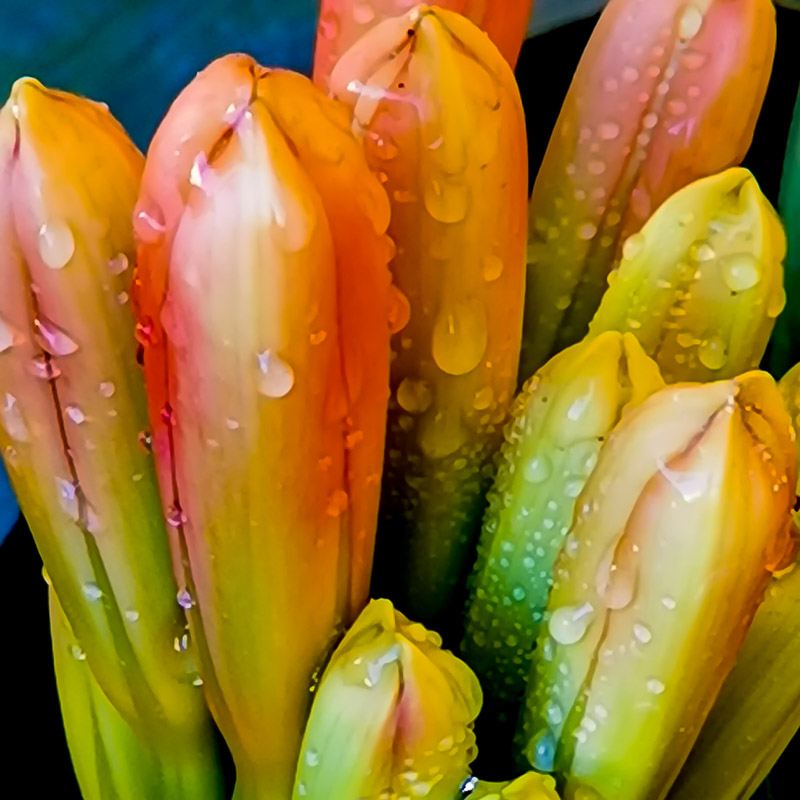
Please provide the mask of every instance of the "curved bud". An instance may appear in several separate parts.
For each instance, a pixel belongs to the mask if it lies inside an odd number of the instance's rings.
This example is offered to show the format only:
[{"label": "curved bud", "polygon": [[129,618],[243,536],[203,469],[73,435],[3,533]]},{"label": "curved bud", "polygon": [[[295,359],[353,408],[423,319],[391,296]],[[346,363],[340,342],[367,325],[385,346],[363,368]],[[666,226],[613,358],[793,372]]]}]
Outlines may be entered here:
[{"label": "curved bud", "polygon": [[139,800],[143,798],[168,798],[194,800],[198,797],[222,797],[221,775],[203,764],[204,753],[193,754],[201,768],[189,769],[171,752],[158,745],[154,746],[151,738],[137,733],[122,717],[101,689],[51,587],[49,591],[50,607],[50,621],[56,679],[63,723],[74,770],[84,800]]},{"label": "curved bud", "polygon": [[788,247],[786,278],[787,307],[785,313],[779,318],[772,342],[770,363],[773,374],[780,374],[787,370],[794,362],[800,349],[800,93],[796,105],[785,158],[779,198],[779,209],[787,225]]},{"label": "curved bud", "polygon": [[383,180],[392,202],[391,235],[398,247],[391,269],[402,295],[395,318],[385,480],[376,584],[416,617],[446,633],[458,617],[462,591],[479,525],[490,457],[500,442],[515,385],[522,311],[526,178],[526,150],[523,113],[512,73],[495,48],[472,24],[455,13],[421,7],[398,19],[384,21],[360,40],[338,64],[331,81],[334,94],[351,108],[355,128],[362,133],[369,163]]},{"label": "curved bud", "polygon": [[314,670],[338,630],[355,617],[367,598],[379,494],[389,368],[388,200],[366,164],[343,111],[308,80],[294,73],[265,70],[245,55],[223,57],[198,75],[175,101],[151,144],[135,219],[140,244],[137,301],[155,449],[181,593],[202,658],[201,671],[209,704],[232,750],[238,773],[237,797],[280,797],[289,793]]},{"label": "curved bud", "polygon": [[[314,58],[314,81],[327,90],[330,86],[331,74],[338,61],[359,39],[383,20],[401,15],[417,4],[415,0],[322,0],[320,10]],[[486,32],[512,68],[516,63],[531,16],[533,0],[441,0],[436,6],[462,15]]]},{"label": "curved bud", "polygon": [[524,727],[525,755],[538,768],[563,774],[567,797],[580,789],[608,800],[664,798],[689,752],[735,658],[772,573],[791,563],[797,548],[789,533],[796,478],[795,451],[789,420],[773,379],[757,371],[733,380],[704,385],[684,384],[658,391],[625,416],[608,441],[578,502],[579,510],[570,533],[575,545],[564,550],[558,561],[548,607],[548,629],[539,639],[530,679]]},{"label": "curved bud", "polygon": [[[105,107],[86,99],[47,89],[32,78],[17,81],[0,115],[0,444],[15,490],[65,614],[101,688],[138,735],[148,735],[168,752],[186,741],[205,736],[207,720],[200,692],[192,684],[194,667],[189,655],[172,644],[184,634],[185,617],[178,603],[152,458],[136,439],[147,426],[145,391],[135,357],[134,321],[128,294],[134,247],[130,221],[143,166],[143,158]],[[209,797],[213,796],[214,751],[208,746],[204,756],[209,774]]]},{"label": "curved bud", "polygon": [[339,645],[326,668],[316,692],[299,759],[293,797],[309,800],[348,800],[352,798],[425,797],[431,800],[452,800],[467,776],[469,764],[477,754],[472,724],[482,705],[480,686],[470,668],[451,653],[441,649],[441,637],[395,611],[388,600],[370,602]]},{"label": "curved bud", "polygon": [[[609,332],[571,347],[547,363],[528,383],[515,403],[481,535],[478,562],[473,576],[463,652],[484,686],[486,714],[481,718],[479,730],[485,749],[492,747],[509,750],[534,648],[553,580],[553,566],[564,545],[577,500],[596,463],[601,446],[624,413],[664,385],[655,363],[647,357],[633,335]],[[487,736],[487,725],[496,725],[498,730]]]},{"label": "curved bud", "polygon": [[529,259],[521,380],[529,376],[554,353],[582,338],[605,290],[607,276],[621,256],[622,245],[672,193],[696,179],[740,163],[748,149],[767,87],[775,49],[775,13],[771,0],[612,0],[604,11],[578,67],[537,178],[530,205]]},{"label": "curved bud", "polygon": [[471,780],[475,786],[474,790],[467,796],[470,800],[560,800],[556,790],[555,782],[553,777],[534,772],[529,772],[512,781],[504,782],[488,782]]},{"label": "curved bud", "polygon": [[609,330],[634,332],[648,354],[657,361],[667,382],[704,381],[734,377],[760,364],[777,317],[784,308],[783,263],[786,252],[786,236],[778,216],[749,171],[735,167],[720,174],[694,182],[668,199],[645,225],[625,243],[620,267],[609,275],[610,285],[589,328],[590,336]]}]

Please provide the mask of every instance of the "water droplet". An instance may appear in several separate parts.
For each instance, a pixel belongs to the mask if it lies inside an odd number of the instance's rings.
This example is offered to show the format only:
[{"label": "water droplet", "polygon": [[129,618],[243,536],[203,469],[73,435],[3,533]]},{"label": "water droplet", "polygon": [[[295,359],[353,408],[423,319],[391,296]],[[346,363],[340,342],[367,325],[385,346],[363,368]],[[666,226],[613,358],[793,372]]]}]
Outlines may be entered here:
[{"label": "water droplet", "polygon": [[675,610],[677,603],[673,598],[669,596],[664,596],[661,601],[663,606],[668,610]]},{"label": "water droplet", "polygon": [[635,565],[622,560],[622,553],[618,554],[616,543],[608,549],[606,554],[599,563],[595,581],[595,587],[606,608],[613,610],[621,610],[627,607],[632,601],[636,590],[637,576]]},{"label": "water droplet", "polygon": [[155,243],[161,238],[165,231],[166,227],[163,215],[161,211],[157,206],[149,210],[139,210],[134,217],[134,231],[138,239],[145,244]]},{"label": "water droplet", "polygon": [[299,782],[297,788],[297,792],[298,796],[302,797],[306,797],[307,791],[305,784],[303,782]]},{"label": "water droplet", "polygon": [[555,305],[556,309],[561,310],[566,310],[571,305],[572,299],[570,295],[563,295],[556,298]]},{"label": "water droplet", "polygon": [[411,311],[410,304],[406,296],[396,285],[392,284],[389,291],[388,318],[389,331],[392,335],[398,333],[404,329],[408,323]]},{"label": "water droplet", "polygon": [[437,747],[440,752],[446,752],[453,748],[454,740],[452,736],[447,736],[439,742]]},{"label": "water droplet", "polygon": [[139,620],[140,616],[139,612],[134,609],[129,609],[125,611],[125,618],[130,622],[136,622]]},{"label": "water droplet", "polygon": [[631,66],[627,66],[623,68],[621,75],[624,81],[631,83],[636,82],[640,76],[638,71],[635,67]]},{"label": "water droplet", "polygon": [[651,694],[658,695],[662,694],[665,690],[665,686],[664,683],[657,679],[649,679],[646,684],[646,688]]},{"label": "water droplet", "polygon": [[137,439],[140,447],[144,452],[148,453],[152,452],[152,434],[148,431],[143,431],[138,434]]},{"label": "water droplet", "polygon": [[123,291],[116,295],[117,302],[121,305],[124,305],[128,303],[130,299],[129,293]]},{"label": "water droplet", "polygon": [[35,377],[42,380],[54,380],[61,375],[61,371],[48,356],[42,355],[32,358],[28,365],[28,371]]},{"label": "water droplet", "polygon": [[75,424],[80,425],[86,421],[86,416],[78,406],[72,405],[65,406],[65,414],[68,419]]},{"label": "water droplet", "polygon": [[325,341],[327,337],[327,332],[324,330],[320,330],[310,334],[309,339],[311,345],[314,346],[318,345]]},{"label": "water droplet", "polygon": [[197,687],[202,686],[204,682],[202,678],[200,676],[196,676],[192,681],[192,685]]},{"label": "water droplet", "polygon": [[108,399],[112,397],[115,393],[116,389],[113,382],[108,381],[106,382],[101,382],[99,385],[99,391],[102,397]]},{"label": "water droplet", "polygon": [[78,350],[78,344],[61,328],[46,317],[40,314],[34,321],[35,332],[34,337],[38,344],[49,354],[55,356],[64,356],[72,354]]},{"label": "water droplet", "polygon": [[646,241],[644,235],[640,233],[636,233],[629,237],[625,242],[623,246],[623,257],[627,260],[632,260],[638,257],[644,249]]},{"label": "water droplet", "polygon": [[593,239],[597,233],[597,226],[593,223],[589,222],[584,224],[579,228],[578,233],[579,239],[586,241]]},{"label": "water droplet", "polygon": [[79,521],[80,513],[77,485],[70,480],[66,480],[61,478],[56,478],[56,484],[60,506],[73,521]]},{"label": "water droplet", "polygon": [[693,39],[699,32],[703,23],[703,14],[696,6],[690,5],[685,10],[679,22],[679,36],[684,42]]},{"label": "water droplet", "polygon": [[556,748],[555,740],[552,734],[549,730],[544,730],[537,735],[534,744],[534,768],[542,772],[551,772],[554,767]]},{"label": "water droplet", "polygon": [[187,589],[183,588],[178,593],[176,598],[179,606],[185,610],[189,610],[194,607],[195,603],[191,595]]},{"label": "water droplet", "polygon": [[319,754],[315,749],[310,749],[306,751],[305,760],[308,766],[313,767],[317,766],[319,763]]},{"label": "water droplet", "polygon": [[240,429],[240,423],[236,420],[232,418],[226,418],[225,423],[227,428],[232,431]]},{"label": "water droplet", "polygon": [[321,14],[319,21],[319,30],[323,38],[328,39],[335,39],[338,37],[340,29],[340,24],[338,15],[334,13]]},{"label": "water droplet", "polygon": [[428,409],[432,402],[432,395],[428,384],[423,380],[417,380],[409,378],[405,378],[401,382],[397,390],[397,401],[401,408],[409,413],[414,414],[422,413]]},{"label": "water droplet", "polygon": [[723,257],[720,262],[723,280],[730,290],[734,292],[746,291],[759,283],[761,273],[759,260],[753,255],[749,253],[740,253]]},{"label": "water droplet", "polygon": [[660,473],[674,489],[676,489],[686,503],[692,503],[705,497],[711,485],[711,476],[708,472],[673,470],[662,460],[658,460],[658,468]]},{"label": "water droplet", "polygon": [[526,596],[526,592],[524,588],[518,585],[511,591],[512,598],[516,601],[520,602],[524,600]]},{"label": "water droplet", "polygon": [[705,242],[702,242],[693,248],[693,254],[698,263],[703,263],[711,261],[716,258],[716,253],[709,243]]},{"label": "water droplet", "polygon": [[469,189],[465,184],[457,183],[447,180],[438,180],[434,179],[427,184],[424,195],[424,201],[426,209],[433,219],[446,224],[454,224],[463,220],[468,213],[470,195]]},{"label": "water droplet", "polygon": [[570,498],[577,498],[583,489],[584,483],[581,479],[573,479],[568,481],[564,485],[564,494]]},{"label": "water droplet", "polygon": [[652,638],[652,634],[648,627],[640,623],[635,623],[633,626],[633,634],[637,641],[643,644],[646,644],[650,642]]},{"label": "water droplet", "polygon": [[619,137],[621,130],[619,124],[613,121],[609,121],[601,124],[598,128],[598,133],[600,138],[606,141],[613,141]]},{"label": "water droplet", "polygon": [[369,25],[375,18],[375,12],[369,3],[364,3],[358,2],[353,5],[352,11],[353,19],[360,25]]},{"label": "water droplet", "polygon": [[552,469],[549,457],[542,452],[532,458],[526,465],[524,469],[524,477],[526,481],[536,484],[541,483],[548,479],[551,473]]},{"label": "water droplet", "polygon": [[431,458],[445,458],[458,450],[464,443],[468,434],[463,424],[459,409],[452,407],[424,417],[420,425],[419,436],[419,444],[425,454]]},{"label": "water droplet", "polygon": [[177,504],[175,504],[168,507],[165,515],[167,524],[171,527],[176,528],[186,524],[188,520],[187,516]]},{"label": "water droplet", "polygon": [[483,277],[486,282],[493,282],[499,279],[503,273],[504,265],[502,259],[494,255],[484,257],[482,271]]},{"label": "water droplet", "polygon": [[432,348],[434,360],[441,370],[450,375],[463,375],[469,373],[478,366],[486,350],[487,338],[486,312],[482,303],[476,299],[460,300],[440,313],[434,325]]},{"label": "water droplet", "polygon": [[343,489],[333,491],[330,497],[326,509],[326,514],[332,517],[339,517],[347,509],[349,502],[348,494]]},{"label": "water droplet", "polygon": [[75,660],[82,661],[86,660],[86,656],[85,652],[81,649],[79,645],[73,644],[70,648],[70,652],[72,656]]},{"label": "water droplet", "polygon": [[61,269],[69,262],[75,252],[75,240],[69,227],[66,223],[55,221],[42,224],[38,232],[38,252],[44,264],[51,269]]},{"label": "water droplet", "polygon": [[189,180],[190,185],[200,189],[207,197],[212,194],[214,183],[214,173],[207,160],[206,153],[200,152],[195,158],[191,166]]},{"label": "water droplet", "polygon": [[123,253],[119,253],[119,254],[108,260],[107,265],[111,273],[115,275],[119,275],[123,273],[128,269],[129,263],[127,256]]},{"label": "water droplet", "polygon": [[280,398],[286,396],[294,385],[294,372],[288,364],[270,350],[268,349],[257,355],[257,361],[261,376],[259,380],[259,391],[264,395],[271,398]]},{"label": "water droplet", "polygon": [[575,644],[582,639],[593,616],[594,610],[593,606],[587,602],[580,606],[565,606],[554,611],[551,616],[548,625],[549,634],[558,644],[567,645]]},{"label": "water droplet", "polygon": [[606,172],[607,166],[605,162],[598,159],[589,161],[588,166],[587,166],[589,173],[595,176],[600,176]]},{"label": "water droplet", "polygon": [[482,411],[488,409],[494,400],[494,392],[492,386],[488,385],[487,386],[477,391],[475,394],[473,402],[473,407],[475,410]]},{"label": "water droplet", "polygon": [[547,705],[546,712],[546,717],[549,723],[556,726],[562,724],[564,716],[561,708],[556,702],[551,702]]},{"label": "water droplet", "polygon": [[30,440],[30,435],[19,405],[15,397],[9,393],[6,393],[0,411],[0,419],[8,435],[14,440],[18,442],[26,442]]},{"label": "water droplet", "polygon": [[594,713],[597,718],[601,720],[606,720],[608,717],[608,711],[605,706],[601,704],[597,704],[594,708]]},{"label": "water droplet", "polygon": [[88,600],[93,601],[100,599],[103,594],[101,590],[95,582],[91,581],[83,584],[82,591]]},{"label": "water droplet", "polygon": [[718,370],[726,365],[728,358],[726,344],[720,337],[715,336],[702,342],[698,348],[697,353],[699,361],[707,368],[713,370]]}]

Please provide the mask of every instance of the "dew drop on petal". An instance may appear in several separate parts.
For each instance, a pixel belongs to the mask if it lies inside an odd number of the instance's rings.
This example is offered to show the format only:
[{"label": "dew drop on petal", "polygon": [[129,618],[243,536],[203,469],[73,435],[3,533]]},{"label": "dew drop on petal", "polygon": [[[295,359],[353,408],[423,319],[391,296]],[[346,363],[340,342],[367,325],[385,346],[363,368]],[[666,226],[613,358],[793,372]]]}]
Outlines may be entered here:
[{"label": "dew drop on petal", "polygon": [[49,357],[42,355],[32,358],[28,365],[28,371],[35,377],[42,380],[54,380],[61,376],[61,371]]},{"label": "dew drop on petal", "polygon": [[115,275],[121,275],[128,269],[129,263],[127,256],[123,253],[120,253],[108,260],[107,265],[111,273]]},{"label": "dew drop on petal", "polygon": [[56,485],[58,493],[59,505],[72,520],[78,521],[80,514],[77,486],[72,481],[60,478],[56,478]]},{"label": "dew drop on petal", "polygon": [[706,367],[711,370],[718,370],[725,366],[728,360],[727,349],[723,340],[719,336],[715,336],[701,342],[698,348],[697,355],[700,362]]},{"label": "dew drop on petal", "polygon": [[72,354],[78,350],[78,345],[64,330],[46,317],[40,314],[34,321],[35,332],[34,337],[37,343],[49,354],[55,356],[64,356]]},{"label": "dew drop on petal", "polygon": [[645,237],[640,232],[629,237],[625,242],[623,246],[623,257],[627,260],[632,260],[638,257],[643,251],[645,243]]},{"label": "dew drop on petal", "polygon": [[116,388],[113,382],[108,381],[99,383],[99,391],[101,396],[107,399],[111,398],[115,394]]},{"label": "dew drop on petal", "polygon": [[165,515],[167,523],[170,527],[177,528],[187,523],[188,519],[186,515],[180,507],[176,504],[168,507]]},{"label": "dew drop on petal", "polygon": [[140,616],[139,612],[134,609],[129,609],[124,612],[125,614],[125,618],[130,622],[135,622],[139,620]]},{"label": "dew drop on petal", "polygon": [[633,626],[633,634],[636,640],[643,644],[649,643],[652,638],[651,630],[646,626],[640,623],[635,623]]},{"label": "dew drop on petal", "polygon": [[693,5],[689,5],[685,10],[679,22],[679,36],[684,42],[693,39],[699,32],[703,23],[703,14],[697,6]]},{"label": "dew drop on petal", "polygon": [[503,273],[504,265],[502,259],[494,255],[490,255],[483,258],[482,271],[483,277],[486,282],[493,282],[499,279]]},{"label": "dew drop on petal", "polygon": [[30,435],[18,402],[16,398],[7,392],[0,407],[0,421],[2,421],[3,427],[11,438],[18,442],[26,442],[30,440]]},{"label": "dew drop on petal", "polygon": [[560,644],[565,645],[575,644],[582,639],[586,632],[587,628],[593,617],[594,607],[588,602],[580,606],[565,606],[553,611],[548,624],[548,629],[551,637]]},{"label": "dew drop on petal", "polygon": [[326,509],[326,514],[332,517],[339,517],[347,508],[349,504],[349,498],[347,493],[343,490],[335,490],[330,497]]},{"label": "dew drop on petal", "polygon": [[86,660],[86,654],[77,644],[71,645],[70,651],[72,656],[75,660],[82,661]]},{"label": "dew drop on petal", "polygon": [[551,473],[552,469],[549,457],[542,452],[532,458],[525,466],[524,471],[524,477],[526,481],[536,484],[541,483],[548,479]]},{"label": "dew drop on petal", "polygon": [[533,764],[534,768],[542,772],[551,772],[554,767],[556,751],[556,743],[552,733],[548,730],[544,730],[537,735],[534,744],[534,755]]},{"label": "dew drop on petal", "polygon": [[723,257],[719,262],[723,280],[731,291],[736,292],[746,291],[759,283],[761,273],[759,260],[752,253],[741,253]]},{"label": "dew drop on petal", "polygon": [[316,767],[319,763],[319,754],[316,750],[312,749],[308,749],[305,754],[305,760],[307,765],[311,767]]},{"label": "dew drop on petal", "polygon": [[38,252],[44,264],[51,269],[62,269],[71,259],[75,250],[75,241],[69,226],[62,222],[52,221],[41,225],[38,232]]},{"label": "dew drop on petal", "polygon": [[424,201],[426,209],[433,219],[446,224],[453,224],[462,221],[466,216],[468,211],[470,198],[469,189],[465,184],[433,179],[427,184],[424,194]]},{"label": "dew drop on petal", "polygon": [[400,384],[397,390],[397,401],[401,408],[411,414],[422,413],[428,409],[432,401],[432,395],[428,384],[423,380],[417,380],[409,378],[405,378]]},{"label": "dew drop on petal", "polygon": [[494,400],[494,392],[492,386],[488,385],[487,386],[477,391],[475,394],[473,402],[473,409],[481,411],[488,409]]},{"label": "dew drop on petal", "polygon": [[191,595],[187,589],[183,588],[178,593],[176,597],[179,606],[185,610],[189,610],[194,607],[195,603]]},{"label": "dew drop on petal", "polygon": [[603,123],[599,126],[598,131],[600,138],[606,141],[611,141],[617,139],[621,132],[619,124],[613,121],[610,121]]},{"label": "dew drop on petal", "polygon": [[95,582],[91,581],[83,584],[82,588],[83,594],[91,601],[99,600],[103,594],[101,590]]},{"label": "dew drop on petal", "polygon": [[647,690],[652,694],[657,695],[661,695],[665,691],[665,687],[664,683],[657,679],[654,678],[647,681],[646,686]]},{"label": "dew drop on petal", "polygon": [[157,242],[164,234],[166,227],[162,212],[156,207],[149,210],[142,209],[137,211],[134,216],[134,231],[138,239],[142,242],[146,244]]},{"label": "dew drop on petal", "polygon": [[478,366],[486,350],[488,337],[485,308],[482,303],[475,299],[456,301],[439,314],[434,325],[432,348],[434,360],[442,371],[451,375],[463,375],[469,373]]},{"label": "dew drop on petal", "polygon": [[268,349],[257,355],[257,362],[260,373],[259,384],[259,392],[269,398],[280,398],[286,396],[294,386],[294,372],[291,366],[270,350]]},{"label": "dew drop on petal", "polygon": [[77,425],[83,424],[86,420],[85,414],[77,405],[67,405],[64,410],[66,417],[72,422]]},{"label": "dew drop on petal", "polygon": [[409,322],[411,310],[410,304],[404,293],[396,286],[392,284],[389,291],[388,320],[389,330],[391,334],[395,334],[403,330]]}]

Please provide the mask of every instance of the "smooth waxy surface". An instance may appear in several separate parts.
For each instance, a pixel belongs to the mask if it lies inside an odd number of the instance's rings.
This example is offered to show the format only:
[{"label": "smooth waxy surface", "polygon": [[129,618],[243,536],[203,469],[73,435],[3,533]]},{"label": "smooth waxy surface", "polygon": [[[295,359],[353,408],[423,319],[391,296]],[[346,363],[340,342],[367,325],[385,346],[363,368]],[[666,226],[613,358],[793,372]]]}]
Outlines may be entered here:
[{"label": "smooth waxy surface", "polygon": [[464,582],[473,556],[491,455],[499,444],[514,390],[520,336],[524,277],[525,179],[526,150],[522,110],[511,70],[494,47],[470,22],[451,12],[425,8],[376,26],[338,64],[332,79],[332,92],[352,110],[354,128],[363,139],[369,162],[384,183],[393,207],[389,232],[398,247],[390,270],[407,303],[395,313],[386,465],[376,590],[391,595],[405,611],[442,631],[457,625]]},{"label": "smooth waxy surface", "polygon": [[578,67],[537,178],[530,205],[528,280],[520,383],[526,379],[553,354],[582,338],[605,290],[607,275],[620,259],[623,244],[673,192],[696,179],[740,163],[748,149],[767,86],[775,50],[775,12],[770,0],[612,0],[602,15]]},{"label": "smooth waxy surface", "polygon": [[181,594],[199,650],[206,696],[237,761],[237,797],[285,797],[289,794],[309,698],[310,678],[336,636],[366,602],[379,493],[388,378],[389,339],[388,200],[367,166],[343,112],[304,77],[261,68],[247,56],[228,56],[203,71],[175,101],[151,146],[134,224],[140,241],[137,298],[153,435]]},{"label": "smooth waxy surface", "polygon": [[609,277],[610,285],[589,328],[590,336],[609,330],[630,331],[639,339],[647,353],[658,362],[665,379],[670,383],[689,380],[704,381],[733,377],[760,365],[776,320],[787,302],[783,286],[783,263],[786,252],[786,237],[781,222],[749,171],[736,168],[690,184],[666,201],[640,231],[625,242],[620,266]]},{"label": "smooth waxy surface", "polygon": [[[330,86],[330,76],[337,62],[358,39],[383,20],[404,16],[418,4],[415,0],[321,0],[314,60],[314,81],[327,90]],[[435,5],[441,8],[461,14],[487,33],[511,66],[515,66],[527,29],[534,0],[442,0]]]},{"label": "smooth waxy surface", "polygon": [[[101,688],[138,734],[177,745],[202,734],[206,720],[200,692],[191,683],[196,672],[188,654],[173,646],[186,633],[184,613],[178,604],[152,458],[136,437],[147,428],[146,395],[135,357],[134,320],[128,293],[134,250],[130,221],[144,160],[105,107],[82,98],[47,89],[31,78],[18,81],[0,115],[0,447],[12,482],[69,624]],[[213,755],[207,750],[209,774],[213,773]]]},{"label": "smooth waxy surface", "polygon": [[612,434],[578,502],[579,511],[570,533],[575,545],[563,551],[557,563],[544,632],[535,653],[523,729],[526,757],[539,769],[556,771],[564,775],[567,795],[587,787],[603,798],[664,798],[688,753],[734,660],[771,575],[793,559],[796,546],[789,533],[796,477],[795,450],[790,424],[774,382],[764,373],[749,373],[736,380],[705,385],[685,384],[661,390],[632,410]]},{"label": "smooth waxy surface", "polygon": [[467,665],[441,647],[441,638],[420,624],[410,622],[386,600],[376,600],[366,608],[335,651],[318,685],[297,768],[294,797],[310,800],[349,800],[353,798],[427,797],[436,800],[453,800],[468,775],[468,766],[477,753],[472,725],[482,703],[479,682]]},{"label": "smooth waxy surface", "polygon": [[657,368],[632,335],[609,332],[571,347],[551,360],[530,380],[515,402],[479,543],[479,557],[472,580],[463,653],[483,682],[487,713],[506,734],[505,748],[509,748],[537,637],[547,606],[554,573],[553,566],[565,543],[577,500],[594,468],[604,442],[625,412],[664,385]]}]

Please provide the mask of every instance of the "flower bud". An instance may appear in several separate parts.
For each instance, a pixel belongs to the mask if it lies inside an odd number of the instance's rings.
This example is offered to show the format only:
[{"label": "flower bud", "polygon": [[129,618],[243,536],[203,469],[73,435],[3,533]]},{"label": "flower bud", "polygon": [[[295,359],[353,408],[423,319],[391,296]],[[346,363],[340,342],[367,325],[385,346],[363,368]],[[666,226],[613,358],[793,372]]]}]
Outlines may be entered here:
[{"label": "flower bud", "polygon": [[528,273],[521,379],[527,378],[553,354],[582,338],[605,290],[607,276],[622,255],[622,245],[672,193],[696,179],[740,163],[749,147],[771,71],[776,39],[775,13],[771,0],[611,0],[595,29],[579,65],[536,180],[530,206]]},{"label": "flower bud", "polygon": [[342,109],[301,75],[261,68],[250,57],[222,57],[198,75],[173,104],[151,144],[135,219],[140,244],[137,300],[153,437],[183,605],[200,649],[202,678],[209,703],[237,764],[237,797],[284,797],[290,790],[314,671],[337,631],[354,619],[367,599],[378,505],[389,370],[388,200],[367,165]]},{"label": "flower bud", "polygon": [[778,216],[747,169],[736,168],[694,182],[668,199],[640,231],[625,242],[621,266],[609,275],[610,285],[589,328],[591,335],[610,330],[634,332],[648,354],[657,361],[667,382],[704,381],[734,377],[760,364],[777,317],[784,308],[783,263],[786,252],[786,236]]},{"label": "flower bud", "polygon": [[[134,320],[128,293],[134,250],[131,220],[144,159],[103,104],[46,88],[31,78],[17,80],[0,117],[0,446],[12,483],[66,617],[101,689],[132,728],[166,753],[176,753],[209,735],[201,693],[192,684],[193,665],[188,653],[172,645],[184,635],[185,616],[178,602],[152,458],[136,437],[146,440],[147,414],[144,387],[135,357]],[[207,775],[208,797],[216,797],[214,748],[206,744],[191,768]]]},{"label": "flower bud", "polygon": [[[553,581],[553,567],[571,523],[576,502],[596,464],[601,447],[623,414],[664,385],[654,362],[646,356],[633,335],[608,332],[570,347],[547,363],[527,384],[515,403],[481,535],[478,561],[472,580],[463,653],[480,678],[484,689],[486,712],[479,723],[481,740],[489,747],[510,750],[513,731],[529,671],[533,651]],[[485,726],[497,727],[489,737]]]},{"label": "flower bud", "polygon": [[[395,17],[416,4],[413,0],[322,0],[320,10],[314,58],[314,81],[328,90],[331,73],[340,57],[364,35],[376,25],[386,19]],[[511,66],[515,66],[526,32],[534,0],[442,0],[436,4],[441,8],[461,14],[487,33]]]},{"label": "flower bud", "polygon": [[507,782],[492,782],[476,781],[474,790],[467,797],[471,800],[560,800],[555,788],[555,782],[552,777],[534,772],[529,772],[514,780]]},{"label": "flower bud", "polygon": [[[126,722],[101,689],[88,663],[86,653],[77,642],[51,585],[49,592],[51,632],[56,680],[63,723],[74,771],[84,800],[140,800],[144,798],[163,798],[193,800],[200,798],[222,797],[221,775],[207,768],[193,771],[184,769],[180,761],[174,758],[173,748],[154,747],[151,737],[139,733]],[[194,756],[200,760],[207,754],[198,751]]]},{"label": "flower bud", "polygon": [[350,800],[354,798],[426,797],[430,800],[452,800],[468,775],[468,766],[477,753],[472,724],[481,706],[481,691],[477,679],[468,666],[441,647],[441,637],[395,611],[388,600],[376,600],[367,606],[335,651],[318,687],[303,740],[293,797],[309,800]]},{"label": "flower bud", "polygon": [[392,202],[390,233],[398,248],[390,267],[402,296],[395,315],[384,493],[375,585],[415,617],[447,634],[459,616],[463,589],[479,527],[492,454],[499,445],[515,387],[522,312],[526,191],[526,146],[522,108],[512,72],[495,48],[470,22],[452,12],[420,6],[401,18],[385,21],[364,36],[337,65],[332,81],[334,95],[348,104],[363,139],[370,165],[383,180]]},{"label": "flower bud", "polygon": [[795,449],[789,420],[773,380],[765,373],[753,372],[734,380],[703,385],[685,384],[660,390],[626,415],[610,437],[580,498],[570,536],[575,545],[563,550],[556,565],[544,631],[534,654],[524,721],[525,754],[536,768],[562,774],[568,798],[579,791],[607,800],[647,800],[664,797],[685,760],[737,654],[772,573],[791,563],[797,548],[789,532],[796,481]]}]

